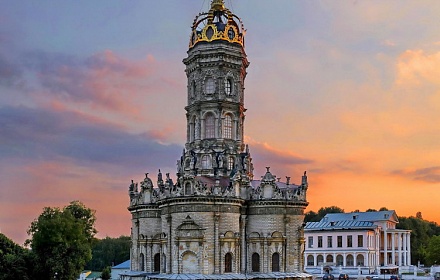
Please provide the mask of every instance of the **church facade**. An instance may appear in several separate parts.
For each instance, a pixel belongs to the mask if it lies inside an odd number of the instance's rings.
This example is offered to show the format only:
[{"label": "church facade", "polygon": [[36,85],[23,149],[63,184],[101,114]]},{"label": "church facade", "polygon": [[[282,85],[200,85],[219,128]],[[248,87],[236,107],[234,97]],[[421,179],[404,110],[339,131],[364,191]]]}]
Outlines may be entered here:
[{"label": "church facade", "polygon": [[159,171],[155,184],[147,172],[140,183],[132,182],[129,188],[130,204],[128,208],[132,216],[131,249],[131,271],[122,277],[134,279],[173,279],[178,275],[190,279],[306,278],[312,277],[304,272],[304,212],[308,204],[306,196],[308,186],[306,173],[302,176],[300,185],[291,183],[289,176],[284,183],[271,174],[270,167],[258,181],[254,179],[251,153],[243,138],[245,116],[244,97],[244,83],[249,63],[244,48],[245,29],[240,19],[226,8],[222,0],[213,0],[209,11],[198,15],[193,22],[189,45],[188,56],[182,61],[186,65],[187,89],[186,121],[187,141],[177,165],[176,183],[171,179],[169,173],[164,175]]}]

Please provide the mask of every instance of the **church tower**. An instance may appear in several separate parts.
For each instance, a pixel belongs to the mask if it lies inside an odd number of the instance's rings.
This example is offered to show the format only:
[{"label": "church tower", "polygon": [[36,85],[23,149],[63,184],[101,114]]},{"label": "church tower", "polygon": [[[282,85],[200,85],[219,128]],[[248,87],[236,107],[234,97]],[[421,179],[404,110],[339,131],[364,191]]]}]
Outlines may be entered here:
[{"label": "church tower", "polygon": [[156,185],[147,173],[140,183],[132,182],[129,187],[130,204],[128,208],[132,217],[131,242],[131,271],[122,279],[138,279],[145,276],[151,279],[229,279],[311,279],[311,275],[303,273],[304,234],[303,229],[304,211],[308,204],[306,197],[308,186],[306,172],[298,185],[290,183],[290,176],[285,183],[272,174],[269,167],[259,181],[254,179],[252,159],[249,148],[243,141],[245,116],[244,97],[244,84],[248,62],[244,48],[245,29],[240,19],[225,7],[223,0],[212,0],[209,12],[198,14],[192,25],[189,43],[188,56],[182,61],[186,65],[187,89],[186,120],[187,140],[177,165],[176,182],[167,174],[158,173]]},{"label": "church tower", "polygon": [[250,180],[252,179],[252,165],[249,150],[245,148],[243,139],[244,123],[244,82],[246,75],[246,69],[249,65],[244,48],[244,37],[245,31],[241,20],[229,11],[222,1],[212,1],[210,12],[197,16],[193,22],[188,53],[188,57],[183,60],[186,67],[188,99],[186,108],[187,126],[187,140],[182,165],[182,172],[186,175],[190,174],[218,179],[228,177],[232,173],[239,171]]}]

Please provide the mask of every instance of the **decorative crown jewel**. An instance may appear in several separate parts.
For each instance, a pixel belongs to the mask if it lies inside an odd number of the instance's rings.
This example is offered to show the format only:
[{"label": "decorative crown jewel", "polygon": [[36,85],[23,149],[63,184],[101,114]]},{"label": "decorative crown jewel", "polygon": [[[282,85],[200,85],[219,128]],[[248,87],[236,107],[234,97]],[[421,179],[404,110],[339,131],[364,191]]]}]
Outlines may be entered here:
[{"label": "decorative crown jewel", "polygon": [[223,0],[213,0],[211,3],[211,9],[206,13],[201,13],[195,18],[193,22],[191,35],[189,45],[190,49],[200,42],[209,42],[219,40],[221,40],[233,43],[237,43],[244,47],[244,37],[245,31],[244,26],[240,18],[238,17],[225,7]]}]

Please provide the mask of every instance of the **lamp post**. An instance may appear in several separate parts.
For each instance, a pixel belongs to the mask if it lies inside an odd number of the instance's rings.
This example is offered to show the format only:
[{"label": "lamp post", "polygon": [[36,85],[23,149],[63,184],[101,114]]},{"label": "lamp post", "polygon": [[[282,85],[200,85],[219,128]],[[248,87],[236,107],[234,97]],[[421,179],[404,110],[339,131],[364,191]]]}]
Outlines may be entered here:
[{"label": "lamp post", "polygon": [[58,274],[59,273],[55,272],[54,277],[54,279],[58,279]]}]

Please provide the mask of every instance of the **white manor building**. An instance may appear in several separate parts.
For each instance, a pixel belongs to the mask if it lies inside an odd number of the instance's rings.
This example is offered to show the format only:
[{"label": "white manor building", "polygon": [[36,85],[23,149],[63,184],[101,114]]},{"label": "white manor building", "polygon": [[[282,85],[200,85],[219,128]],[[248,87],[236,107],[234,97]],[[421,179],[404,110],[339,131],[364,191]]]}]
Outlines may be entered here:
[{"label": "white manor building", "polygon": [[367,212],[337,213],[327,214],[320,222],[308,222],[305,227],[305,237],[306,245],[304,257],[306,271],[313,274],[322,274],[324,267],[329,266],[339,272],[353,274],[391,273],[389,271],[408,271],[411,264],[410,237],[411,230],[400,230],[395,228],[398,220],[395,210],[389,211]]}]

